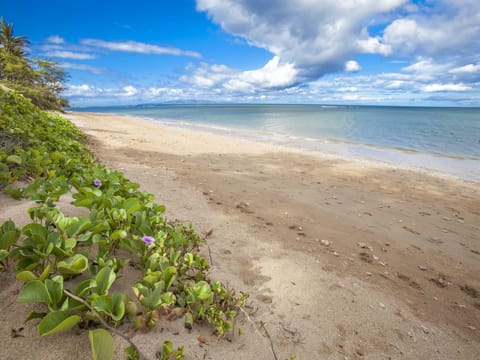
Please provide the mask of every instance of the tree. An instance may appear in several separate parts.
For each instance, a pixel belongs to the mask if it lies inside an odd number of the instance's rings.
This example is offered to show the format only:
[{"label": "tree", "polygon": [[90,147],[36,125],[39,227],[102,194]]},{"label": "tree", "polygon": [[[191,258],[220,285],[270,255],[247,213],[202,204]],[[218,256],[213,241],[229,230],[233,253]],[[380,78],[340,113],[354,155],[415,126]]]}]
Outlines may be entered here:
[{"label": "tree", "polygon": [[37,76],[37,80],[40,86],[48,89],[52,92],[57,95],[62,92],[65,88],[65,82],[68,76],[68,75],[63,69],[59,67],[57,62],[39,59],[35,59],[35,61],[37,68],[36,72]]},{"label": "tree", "polygon": [[29,63],[29,61],[25,56],[25,52],[24,48],[28,43],[28,39],[24,36],[14,36],[13,32],[14,24],[7,24],[3,16],[0,21],[0,77],[8,81],[25,85],[33,84],[32,83],[35,77],[33,70]]},{"label": "tree", "polygon": [[22,57],[24,57],[25,53],[24,47],[28,45],[29,42],[26,36],[19,36],[15,37],[13,34],[14,26],[13,24],[7,24],[3,16],[0,21],[0,45],[2,46],[2,50],[6,52],[7,54]]},{"label": "tree", "polygon": [[28,98],[36,105],[43,109],[53,109],[60,110],[68,104],[66,100],[62,99],[58,96],[64,89],[64,85],[67,78],[67,74],[64,70],[60,68],[56,62],[38,59],[32,60],[26,56],[25,48],[29,42],[25,36],[14,36],[14,28],[13,24],[7,24],[4,18],[0,18],[0,80],[7,81],[10,87],[18,91]]}]

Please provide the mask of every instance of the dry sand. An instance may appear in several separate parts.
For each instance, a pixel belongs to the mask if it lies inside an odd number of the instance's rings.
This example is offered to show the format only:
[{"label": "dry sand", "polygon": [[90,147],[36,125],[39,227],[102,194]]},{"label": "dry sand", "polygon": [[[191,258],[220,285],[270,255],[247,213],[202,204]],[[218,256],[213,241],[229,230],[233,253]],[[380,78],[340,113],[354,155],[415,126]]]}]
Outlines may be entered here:
[{"label": "dry sand", "polygon": [[[480,184],[276,148],[213,135],[165,127],[150,121],[104,114],[72,113],[66,116],[91,137],[90,146],[100,161],[112,168],[120,170],[166,205],[168,218],[192,223],[199,232],[213,231],[202,252],[213,261],[212,276],[250,294],[253,307],[258,308],[249,321],[243,317],[239,324],[245,333],[230,340],[217,341],[208,327],[198,327],[191,333],[182,327],[182,321],[164,321],[151,333],[136,335],[134,339],[152,358],[166,337],[178,345],[185,345],[186,359],[318,359],[480,359]],[[37,336],[34,322],[25,325],[20,337],[11,337],[12,329],[18,329],[31,306],[14,302],[20,286],[8,272],[0,275],[0,339],[0,359],[90,359],[88,339],[74,331],[46,338]],[[19,224],[27,220],[26,210],[30,204],[12,200],[0,194],[0,222],[12,217]],[[206,336],[208,344],[198,344],[198,334]],[[119,360],[124,343],[116,338],[119,345]]]}]

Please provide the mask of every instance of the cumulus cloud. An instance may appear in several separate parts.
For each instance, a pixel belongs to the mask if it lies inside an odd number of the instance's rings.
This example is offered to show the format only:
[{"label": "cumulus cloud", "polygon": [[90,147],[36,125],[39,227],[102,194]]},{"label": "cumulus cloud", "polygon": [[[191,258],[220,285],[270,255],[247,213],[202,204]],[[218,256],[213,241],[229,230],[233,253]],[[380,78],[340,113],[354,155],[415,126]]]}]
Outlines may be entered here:
[{"label": "cumulus cloud", "polygon": [[369,35],[365,24],[375,22],[375,18],[398,8],[407,0],[349,0],[339,1],[335,0],[315,1],[308,0],[290,1],[226,0],[197,0],[197,9],[205,12],[226,31],[247,40],[250,44],[267,49],[278,58],[279,66],[290,64],[294,66],[297,72],[297,79],[305,81],[315,79],[327,73],[342,70],[345,62],[352,54],[361,51],[370,52],[389,51],[386,45],[380,44],[379,40]]},{"label": "cumulus cloud", "polygon": [[271,89],[280,89],[294,85],[297,77],[297,71],[293,65],[289,63],[280,63],[280,59],[275,55],[266,65],[259,69],[243,71],[232,69],[223,65],[215,65],[209,66],[203,63],[189,75],[183,75],[180,80],[194,85],[199,88],[215,88],[225,90],[229,92],[237,92],[244,93],[260,91]]},{"label": "cumulus cloud", "polygon": [[[359,70],[359,64],[348,60],[356,54],[363,53],[401,58],[412,65],[404,67],[403,72],[414,74],[415,81],[425,82],[416,87],[434,81],[436,76],[441,76],[445,84],[469,83],[478,82],[480,43],[477,38],[480,31],[480,2],[473,0],[439,0],[433,7],[427,2],[413,2],[406,0],[347,0],[341,1],[333,0],[315,1],[307,0],[289,1],[271,0],[267,1],[249,0],[197,0],[197,9],[204,12],[226,32],[245,39],[248,44],[266,49],[273,54],[278,68],[290,68],[294,78],[281,82],[286,87],[302,83],[306,84],[328,74],[341,71],[352,72]],[[227,83],[232,87],[247,91],[254,82],[245,81],[237,76]],[[406,87],[406,83],[393,82],[387,85],[392,89]],[[254,74],[261,74],[262,69],[256,69]]]},{"label": "cumulus cloud", "polygon": [[275,56],[263,67],[259,69],[248,71],[243,71],[228,81],[224,86],[226,89],[236,91],[251,91],[257,89],[270,89],[283,88],[291,86],[295,83],[298,72],[291,63],[280,63],[279,57]]},{"label": "cumulus cloud", "polygon": [[347,72],[357,72],[361,70],[361,66],[356,61],[350,60],[351,61],[347,61],[345,64],[344,70]]},{"label": "cumulus cloud", "polygon": [[189,83],[201,88],[210,88],[216,86],[220,84],[225,80],[230,78],[238,72],[224,65],[214,65],[210,66],[205,63],[201,63],[200,66],[194,69],[192,74],[188,75],[184,75],[180,77],[180,81]]},{"label": "cumulus cloud", "polygon": [[462,55],[463,59],[475,57],[480,53],[480,44],[477,37],[480,32],[480,4],[474,0],[442,0],[437,2],[433,8],[429,6],[421,7],[416,11],[396,19],[385,28],[381,41],[385,46],[389,46],[395,54],[402,55],[419,54],[425,57],[447,58]]},{"label": "cumulus cloud", "polygon": [[172,47],[164,47],[156,45],[133,41],[130,40],[126,41],[107,41],[96,39],[84,39],[80,41],[84,45],[100,48],[112,51],[116,51],[147,54],[164,55],[186,56],[198,58],[202,56],[198,53],[193,51],[187,51]]},{"label": "cumulus cloud", "polygon": [[71,84],[67,84],[67,88],[63,91],[63,95],[69,97],[90,97],[97,96],[99,92],[103,92],[102,91],[95,87],[91,85],[85,84],[75,85]]},{"label": "cumulus cloud", "polygon": [[115,94],[118,96],[131,97],[137,95],[139,92],[139,90],[135,87],[131,85],[127,85],[129,86],[125,86],[122,88],[122,92]]}]

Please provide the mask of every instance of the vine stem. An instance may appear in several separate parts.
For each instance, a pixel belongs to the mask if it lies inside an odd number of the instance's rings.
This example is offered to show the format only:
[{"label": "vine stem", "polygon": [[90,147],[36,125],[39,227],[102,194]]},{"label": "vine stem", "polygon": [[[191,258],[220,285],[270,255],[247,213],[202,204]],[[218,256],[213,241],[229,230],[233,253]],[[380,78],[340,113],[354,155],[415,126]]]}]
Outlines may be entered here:
[{"label": "vine stem", "polygon": [[[273,356],[275,360],[279,360],[277,355],[271,338],[270,335],[267,330],[263,321],[260,321],[260,326],[264,331],[269,341]],[[265,338],[265,335],[263,335],[259,332],[258,327],[254,321],[253,321],[249,315],[244,309],[243,307],[239,306],[240,311],[245,315],[247,319],[255,329],[256,333]]]},{"label": "vine stem", "polygon": [[68,291],[69,290],[64,289],[63,292],[65,295],[81,303],[86,306],[89,310],[93,312],[103,326],[111,332],[120,337],[126,341],[137,351],[140,356],[140,360],[143,359],[148,359],[140,350],[130,338],[115,328],[109,325],[97,311],[86,301],[82,298],[75,295]]}]

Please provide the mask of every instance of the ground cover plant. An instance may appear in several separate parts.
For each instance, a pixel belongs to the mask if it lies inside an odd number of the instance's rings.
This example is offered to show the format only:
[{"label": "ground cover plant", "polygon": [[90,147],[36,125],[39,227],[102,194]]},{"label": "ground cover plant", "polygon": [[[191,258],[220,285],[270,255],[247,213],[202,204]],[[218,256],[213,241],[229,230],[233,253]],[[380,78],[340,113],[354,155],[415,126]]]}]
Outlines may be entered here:
[{"label": "ground cover plant", "polygon": [[[244,305],[247,295],[228,288],[208,276],[209,264],[198,250],[204,240],[191,226],[168,222],[165,217],[165,207],[154,202],[154,195],[139,189],[139,185],[130,181],[120,172],[109,169],[95,162],[92,154],[83,143],[84,135],[66,119],[40,110],[20,94],[0,89],[0,188],[16,199],[32,199],[37,204],[28,210],[31,221],[20,229],[10,219],[0,226],[0,271],[15,271],[16,278],[24,284],[18,295],[18,302],[41,303],[41,310],[26,314],[26,321],[38,321],[38,334],[45,336],[67,330],[77,326],[88,330],[93,359],[109,359],[113,357],[114,348],[112,332],[131,343],[125,352],[130,359],[142,358],[142,353],[131,338],[120,331],[119,326],[126,323],[135,331],[146,331],[155,326],[161,317],[183,318],[187,329],[199,322],[210,323],[218,337],[223,337],[232,331],[239,308]],[[139,269],[141,276],[132,284],[129,292],[112,291],[122,269],[128,265]],[[69,193],[73,197],[72,205],[84,209],[84,216],[66,216],[58,205],[59,198]],[[163,359],[183,358],[183,347],[175,349],[170,341],[166,339],[158,356]]]}]

